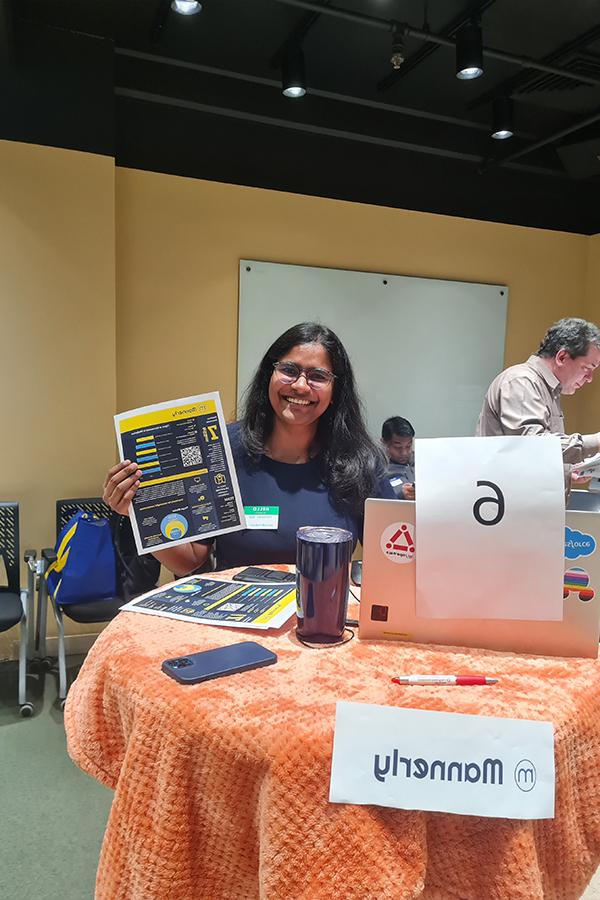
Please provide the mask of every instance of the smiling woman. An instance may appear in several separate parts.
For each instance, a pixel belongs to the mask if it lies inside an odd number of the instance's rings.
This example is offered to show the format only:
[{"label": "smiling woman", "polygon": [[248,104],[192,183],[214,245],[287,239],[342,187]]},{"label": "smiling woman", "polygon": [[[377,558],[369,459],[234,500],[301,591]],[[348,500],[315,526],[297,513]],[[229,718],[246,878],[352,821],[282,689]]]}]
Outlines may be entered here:
[{"label": "smiling woman", "polygon": [[[331,370],[331,360],[326,349],[320,343],[305,343],[291,348],[285,355],[285,359],[276,361],[273,365],[273,373],[269,382],[268,397],[276,419],[275,431],[281,438],[288,427],[295,426],[304,428],[306,437],[311,444],[318,419],[332,403],[333,383],[336,376]],[[293,438],[303,456],[307,456],[309,448],[300,449],[299,434],[294,433]]]},{"label": "smiling woman", "polygon": [[[367,497],[395,498],[385,471],[385,457],[368,435],[364,424],[350,360],[339,338],[327,327],[314,323],[302,323],[287,330],[266,351],[245,394],[242,420],[227,427],[249,528],[223,535],[214,540],[217,569],[253,564],[295,562],[297,528],[308,525],[341,527],[351,532],[355,542],[362,538],[364,502]],[[104,499],[115,511],[126,515],[139,484],[137,466],[120,464],[109,472],[104,489]],[[184,544],[154,554],[165,566],[180,576],[206,563],[213,541]],[[260,506],[261,516],[251,515]]]}]

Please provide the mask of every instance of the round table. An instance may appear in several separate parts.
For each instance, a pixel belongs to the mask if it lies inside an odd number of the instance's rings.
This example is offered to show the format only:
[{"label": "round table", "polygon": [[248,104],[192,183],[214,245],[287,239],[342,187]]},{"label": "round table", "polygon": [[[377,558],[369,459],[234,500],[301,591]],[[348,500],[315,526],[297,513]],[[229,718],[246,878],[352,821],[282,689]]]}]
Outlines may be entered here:
[{"label": "round table", "polygon": [[[355,639],[344,645],[309,649],[296,641],[293,620],[277,632],[215,627],[129,612],[120,614],[99,636],[69,693],[65,714],[69,753],[79,767],[116,791],[99,860],[96,897],[102,900],[241,900],[281,898],[424,898],[488,900],[579,897],[600,862],[600,670],[599,661],[517,656],[508,653]],[[445,711],[553,721],[556,741],[556,816],[554,820],[516,821],[328,803],[335,703],[341,700]],[[180,685],[160,671],[162,659],[250,639],[278,653],[278,664],[190,686]],[[411,672],[492,672],[502,679],[495,687],[400,687],[390,682],[390,675]]]}]

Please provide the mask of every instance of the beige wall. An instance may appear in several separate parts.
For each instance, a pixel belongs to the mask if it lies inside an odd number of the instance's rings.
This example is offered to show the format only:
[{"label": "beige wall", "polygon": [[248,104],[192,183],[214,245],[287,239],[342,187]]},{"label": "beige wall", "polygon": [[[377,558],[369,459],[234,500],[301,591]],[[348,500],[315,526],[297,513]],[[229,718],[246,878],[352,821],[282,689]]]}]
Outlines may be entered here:
[{"label": "beige wall", "polygon": [[[585,294],[584,303],[584,316],[600,325],[600,234],[588,238]],[[600,431],[600,374],[593,384],[580,392],[581,404],[582,424],[586,431]]]},{"label": "beige wall", "polygon": [[[21,551],[55,544],[55,501],[59,497],[96,495],[115,444],[110,424],[115,407],[116,381],[114,258],[114,161],[106,157],[11,142],[0,142],[0,293],[2,348],[0,363],[3,426],[0,447],[0,498],[20,502]],[[0,634],[0,658],[7,655],[16,631]]]},{"label": "beige wall", "polygon": [[[245,258],[507,284],[510,288],[506,364],[523,359],[534,349],[546,326],[561,315],[574,314],[600,319],[600,235],[594,238],[357,204],[121,169],[106,157],[0,141],[0,276],[3,352],[0,357],[5,425],[0,450],[0,497],[21,503],[21,547],[41,547],[54,542],[54,501],[61,496],[97,495],[107,467],[116,458],[111,414],[134,406],[216,388],[221,391],[226,412],[234,414],[236,383],[238,259]],[[598,386],[564,403],[571,428],[597,429]],[[17,634],[0,635],[0,659]],[[155,348],[159,346],[163,362],[156,366]]]},{"label": "beige wall", "polygon": [[[589,239],[585,236],[469,220],[216,183],[124,169],[116,169],[118,344],[118,405],[120,409],[219,388],[226,412],[234,412],[237,340],[238,260],[244,258],[506,284],[510,287],[506,353],[507,365],[524,359],[536,348],[547,325],[563,315],[583,315]],[[159,370],[147,367],[150,344],[160,345],[164,363]],[[579,425],[578,397],[564,402],[568,420],[573,429]]]}]

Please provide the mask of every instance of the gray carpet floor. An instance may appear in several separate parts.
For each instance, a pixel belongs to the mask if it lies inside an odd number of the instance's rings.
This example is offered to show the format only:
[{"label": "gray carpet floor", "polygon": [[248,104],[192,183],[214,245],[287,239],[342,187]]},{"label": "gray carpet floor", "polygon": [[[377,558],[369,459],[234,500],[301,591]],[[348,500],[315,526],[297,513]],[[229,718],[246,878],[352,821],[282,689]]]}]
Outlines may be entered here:
[{"label": "gray carpet floor", "polygon": [[[17,702],[17,663],[0,664],[0,897],[6,900],[92,900],[101,843],[112,800],[112,793],[77,769],[67,755],[63,716],[56,702],[56,679],[53,673],[28,677],[28,697],[35,705],[34,717],[21,719]],[[76,674],[78,660],[70,660],[70,678]]]}]

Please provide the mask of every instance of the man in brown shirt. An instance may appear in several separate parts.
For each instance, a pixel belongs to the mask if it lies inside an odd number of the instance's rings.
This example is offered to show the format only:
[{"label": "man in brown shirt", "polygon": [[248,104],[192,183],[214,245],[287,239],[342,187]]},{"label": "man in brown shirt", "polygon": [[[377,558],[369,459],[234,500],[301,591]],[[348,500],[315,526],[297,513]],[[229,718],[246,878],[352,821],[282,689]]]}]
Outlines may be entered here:
[{"label": "man in brown shirt", "polygon": [[591,382],[600,363],[600,329],[594,324],[578,318],[563,318],[550,327],[543,339],[538,351],[525,362],[508,368],[497,376],[489,387],[478,422],[477,435],[535,435],[554,434],[560,436],[564,463],[573,464],[600,452],[600,433],[584,435],[578,433],[565,435],[564,419],[560,403],[561,394],[573,394],[584,385]]}]

